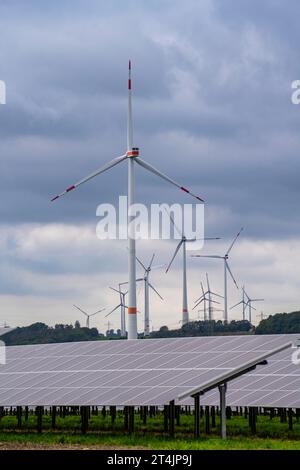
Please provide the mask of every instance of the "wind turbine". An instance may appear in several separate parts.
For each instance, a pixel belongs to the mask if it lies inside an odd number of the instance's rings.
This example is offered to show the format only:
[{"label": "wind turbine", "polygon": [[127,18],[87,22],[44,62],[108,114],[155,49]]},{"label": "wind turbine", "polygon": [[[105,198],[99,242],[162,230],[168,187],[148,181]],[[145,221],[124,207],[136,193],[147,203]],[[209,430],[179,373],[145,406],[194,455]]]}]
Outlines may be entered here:
[{"label": "wind turbine", "polygon": [[69,187],[63,192],[51,199],[53,201],[75,189],[79,186],[89,181],[93,178],[112,168],[123,161],[127,160],[128,164],[128,199],[127,214],[129,246],[129,290],[128,313],[128,339],[137,339],[137,316],[136,293],[136,254],[135,231],[134,195],[135,183],[135,164],[139,165],[148,171],[168,182],[182,191],[189,194],[202,203],[204,203],[203,199],[195,195],[182,185],[162,173],[139,157],[139,149],[133,146],[132,100],[131,60],[129,61],[128,80],[128,115],[127,138],[127,149],[126,153],[114,159],[86,177]]},{"label": "wind turbine", "polygon": [[263,299],[256,299],[250,298],[246,292],[245,293],[245,294],[248,300],[247,299],[247,304],[249,311],[249,321],[251,324],[252,320],[252,309],[255,310],[257,310],[252,306],[252,302],[260,302],[265,300]]},{"label": "wind turbine", "polygon": [[90,317],[95,315],[105,310],[105,308],[103,308],[93,313],[89,314],[85,311],[79,307],[74,304],[73,306],[82,313],[86,316],[86,327],[89,328],[90,328]]},{"label": "wind turbine", "polygon": [[163,300],[162,296],[159,293],[153,286],[150,282],[149,279],[150,272],[154,269],[157,269],[163,266],[163,265],[152,266],[155,255],[154,253],[147,268],[137,256],[136,259],[141,266],[144,270],[144,276],[136,281],[143,281],[144,285],[144,336],[150,336],[150,319],[149,298],[149,287],[154,291],[161,300]]},{"label": "wind turbine", "polygon": [[[170,219],[174,227],[178,233],[182,237],[178,244],[176,248],[173,256],[166,270],[167,274],[169,270],[180,249],[182,246],[183,258],[183,290],[182,313],[182,325],[186,325],[189,321],[189,317],[187,293],[187,279],[186,256],[186,243],[194,242],[198,240],[219,240],[219,238],[206,238],[198,239],[194,238],[190,239],[186,238],[184,232],[184,228],[181,230],[177,227],[173,218],[170,213],[169,215]],[[183,224],[184,226],[184,221]]]},{"label": "wind turbine", "polygon": [[234,283],[238,290],[238,286],[229,266],[228,261],[229,257],[229,253],[230,253],[236,241],[240,235],[243,230],[243,228],[241,228],[237,235],[236,235],[224,256],[216,255],[192,255],[192,257],[199,258],[203,258],[222,259],[224,263],[224,321],[228,323],[228,310],[227,289],[227,271],[228,271]]},{"label": "wind turbine", "polygon": [[212,314],[213,310],[212,303],[220,304],[220,302],[212,300],[212,295],[214,295],[218,297],[223,297],[211,291],[208,279],[208,276],[206,272],[207,288],[208,289],[205,293],[202,281],[201,284],[202,296],[195,301],[195,307],[194,305],[193,310],[196,308],[203,302],[204,314],[204,319],[207,320],[207,314],[206,303],[208,303],[208,318],[211,322],[212,318]]},{"label": "wind turbine", "polygon": [[212,296],[216,296],[217,297],[222,298],[224,297],[220,295],[212,291],[211,292],[210,285],[208,275],[208,273],[206,273],[207,289],[207,293],[209,297],[208,306],[209,304],[209,320],[212,321],[213,313],[213,308],[212,303],[220,303],[215,301],[212,300]]},{"label": "wind turbine", "polygon": [[196,308],[203,302],[203,307],[204,321],[208,320],[207,319],[207,310],[206,305],[209,300],[206,296],[206,294],[204,291],[204,289],[202,281],[201,281],[200,285],[201,283],[202,296],[195,301],[196,305],[193,307],[193,311]]},{"label": "wind turbine", "polygon": [[119,283],[118,287],[120,288],[116,289],[112,287],[110,287],[110,289],[118,293],[120,297],[120,303],[104,317],[107,317],[120,307],[121,317],[121,323],[120,321],[121,327],[121,335],[122,337],[126,337],[126,320],[125,309],[129,308],[125,305],[125,298],[128,292],[129,291],[123,292],[122,289],[122,285],[124,285],[124,283]]},{"label": "wind turbine", "polygon": [[242,289],[242,300],[233,306],[229,308],[232,309],[233,309],[238,306],[242,304],[242,317],[244,321],[246,318],[246,308],[248,304],[248,302],[246,302],[246,295],[247,295],[245,291],[245,286],[243,286]]}]

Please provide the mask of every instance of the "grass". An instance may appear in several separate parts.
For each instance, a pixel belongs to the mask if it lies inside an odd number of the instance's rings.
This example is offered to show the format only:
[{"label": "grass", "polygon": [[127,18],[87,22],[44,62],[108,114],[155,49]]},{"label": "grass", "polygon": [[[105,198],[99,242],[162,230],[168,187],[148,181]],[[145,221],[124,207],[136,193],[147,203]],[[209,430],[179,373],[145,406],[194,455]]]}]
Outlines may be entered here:
[{"label": "grass", "polygon": [[162,432],[163,418],[159,415],[149,418],[145,427],[137,413],[135,419],[135,433],[130,437],[124,430],[123,418],[119,413],[113,426],[109,415],[105,419],[101,414],[97,416],[91,416],[88,433],[84,435],[80,432],[80,416],[68,416],[64,418],[57,417],[55,431],[51,430],[51,416],[43,416],[43,434],[36,433],[36,419],[35,415],[30,415],[27,423],[23,421],[21,430],[17,430],[17,420],[15,416],[5,416],[0,421],[0,446],[11,445],[16,445],[20,448],[34,446],[50,447],[55,446],[65,447],[80,446],[86,448],[106,448],[110,449],[131,448],[154,450],[214,450],[231,449],[240,450],[244,449],[255,450],[259,449],[288,450],[300,450],[300,424],[294,419],[294,431],[289,431],[287,422],[281,423],[278,417],[271,419],[267,416],[259,416],[257,422],[257,434],[253,437],[248,425],[248,420],[240,416],[233,416],[227,423],[228,439],[224,442],[218,436],[216,427],[210,435],[204,435],[203,418],[201,425],[201,439],[195,440],[193,436],[193,417],[189,415],[181,415],[180,426],[175,427],[175,438],[171,438]]}]

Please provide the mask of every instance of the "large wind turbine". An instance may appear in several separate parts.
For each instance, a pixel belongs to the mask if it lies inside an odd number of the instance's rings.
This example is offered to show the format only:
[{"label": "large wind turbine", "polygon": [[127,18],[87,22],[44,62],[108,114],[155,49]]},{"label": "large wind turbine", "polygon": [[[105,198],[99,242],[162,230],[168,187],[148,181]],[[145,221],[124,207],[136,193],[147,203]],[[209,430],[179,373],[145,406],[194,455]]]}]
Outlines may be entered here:
[{"label": "large wind turbine", "polygon": [[85,311],[79,307],[75,305],[73,305],[74,307],[86,316],[86,327],[89,328],[90,328],[90,317],[95,315],[105,310],[105,308],[103,308],[93,313],[89,314]]},{"label": "large wind turbine", "polygon": [[[178,227],[177,227],[174,220],[170,213],[169,215],[170,219],[173,225],[177,232],[181,235],[181,239],[176,248],[173,256],[166,270],[167,274],[169,270],[180,249],[182,246],[183,258],[183,289],[182,312],[182,325],[188,324],[189,320],[188,299],[187,290],[187,278],[186,247],[186,243],[193,242],[200,240],[217,240],[220,238],[206,238],[198,239],[194,238],[190,239],[186,238],[183,227],[181,231]],[[184,221],[183,224],[184,226]]]},{"label": "large wind turbine", "polygon": [[128,116],[127,139],[127,152],[119,157],[114,159],[86,177],[69,187],[63,192],[51,199],[53,201],[64,195],[102,173],[110,169],[123,161],[127,160],[128,164],[128,204],[127,215],[128,227],[129,249],[129,290],[128,313],[128,339],[137,339],[137,316],[136,293],[136,253],[134,215],[133,211],[134,205],[134,197],[135,179],[134,175],[135,167],[135,163],[141,166],[148,171],[153,173],[176,187],[182,191],[189,194],[202,203],[205,201],[191,192],[183,186],[159,171],[139,157],[139,149],[133,146],[132,102],[131,97],[132,90],[131,71],[131,63],[129,60],[128,93]]},{"label": "large wind turbine", "polygon": [[225,254],[224,256],[214,255],[192,255],[192,257],[199,258],[203,258],[222,259],[224,263],[224,321],[228,323],[228,310],[227,289],[227,271],[228,271],[234,283],[238,290],[238,286],[229,266],[228,262],[229,254],[231,251],[236,241],[240,235],[243,230],[243,228],[240,229],[240,230],[233,240],[229,248]]},{"label": "large wind turbine", "polygon": [[152,266],[155,255],[154,253],[147,268],[137,256],[136,259],[141,266],[144,270],[144,274],[142,278],[137,279],[137,281],[143,281],[144,285],[144,336],[150,336],[150,319],[149,296],[149,287],[154,291],[161,300],[163,300],[163,298],[150,282],[149,277],[151,271],[159,268],[164,266],[162,265]]}]

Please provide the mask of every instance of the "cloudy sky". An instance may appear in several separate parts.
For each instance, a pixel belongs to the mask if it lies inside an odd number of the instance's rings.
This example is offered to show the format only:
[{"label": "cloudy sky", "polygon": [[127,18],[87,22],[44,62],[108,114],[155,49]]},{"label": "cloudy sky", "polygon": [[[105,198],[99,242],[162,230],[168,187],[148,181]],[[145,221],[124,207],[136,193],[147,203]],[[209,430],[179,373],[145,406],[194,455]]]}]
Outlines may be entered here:
[{"label": "cloudy sky", "polygon": [[[246,228],[231,254],[231,268],[240,286],[244,284],[250,296],[266,298],[254,315],[262,311],[266,314],[299,309],[300,249],[299,185],[300,107],[291,103],[291,82],[300,78],[299,54],[300,34],[298,20],[300,7],[298,1],[270,0],[185,0],[118,0],[65,0],[48,2],[37,0],[2,0],[0,6],[0,77],[7,85],[7,104],[0,106],[1,203],[0,242],[0,321],[15,326],[40,321],[50,324],[82,320],[72,306],[74,302],[92,312],[102,306],[113,307],[119,300],[107,287],[127,280],[127,243],[120,241],[99,241],[96,236],[96,207],[103,202],[115,204],[119,195],[126,194],[127,176],[124,163],[55,203],[48,202],[53,195],[126,150],[127,64],[130,57],[133,63],[134,141],[147,161],[205,198],[205,232],[207,236],[220,236],[223,240],[205,245],[202,253],[224,254],[233,237],[242,225]],[[164,302],[151,296],[152,326],[157,329],[162,323],[176,328],[181,318],[181,260],[179,256],[168,276],[161,270],[153,272],[152,281],[164,298]],[[188,198],[154,176],[138,168],[136,195],[138,202],[191,202]],[[188,257],[189,305],[199,296],[199,284],[208,270],[214,291],[223,292],[222,267],[218,260],[205,262]],[[176,241],[144,241],[138,244],[138,252],[145,264],[155,250],[157,262],[168,263]],[[239,301],[241,294],[229,280],[230,306]],[[100,314],[92,323],[103,331],[108,323]],[[119,327],[118,313],[110,317],[112,327]],[[230,311],[231,318],[241,318],[241,309]],[[143,311],[143,291],[139,289],[139,309]],[[221,312],[215,312],[215,318],[221,318]]]}]

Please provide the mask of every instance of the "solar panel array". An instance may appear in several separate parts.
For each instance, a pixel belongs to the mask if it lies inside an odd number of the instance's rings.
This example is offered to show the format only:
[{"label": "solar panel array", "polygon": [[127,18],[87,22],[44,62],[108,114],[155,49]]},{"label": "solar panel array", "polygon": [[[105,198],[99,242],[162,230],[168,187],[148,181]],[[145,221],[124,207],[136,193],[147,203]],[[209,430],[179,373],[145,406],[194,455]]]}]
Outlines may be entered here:
[{"label": "solar panel array", "polygon": [[[247,406],[260,407],[283,408],[300,408],[300,365],[292,362],[292,354],[296,351],[289,349],[273,356],[268,359],[268,365],[264,366],[258,366],[255,371],[241,377],[229,383],[228,388],[226,401],[228,406]],[[201,401],[203,405],[217,405],[219,402],[218,394],[213,390],[204,395]]]},{"label": "solar panel array", "polygon": [[103,341],[7,347],[7,365],[0,365],[0,406],[77,405],[164,405],[186,392],[218,377],[223,374],[233,373],[239,367],[286,344],[291,338],[287,335],[265,336],[203,337],[125,341]]}]

